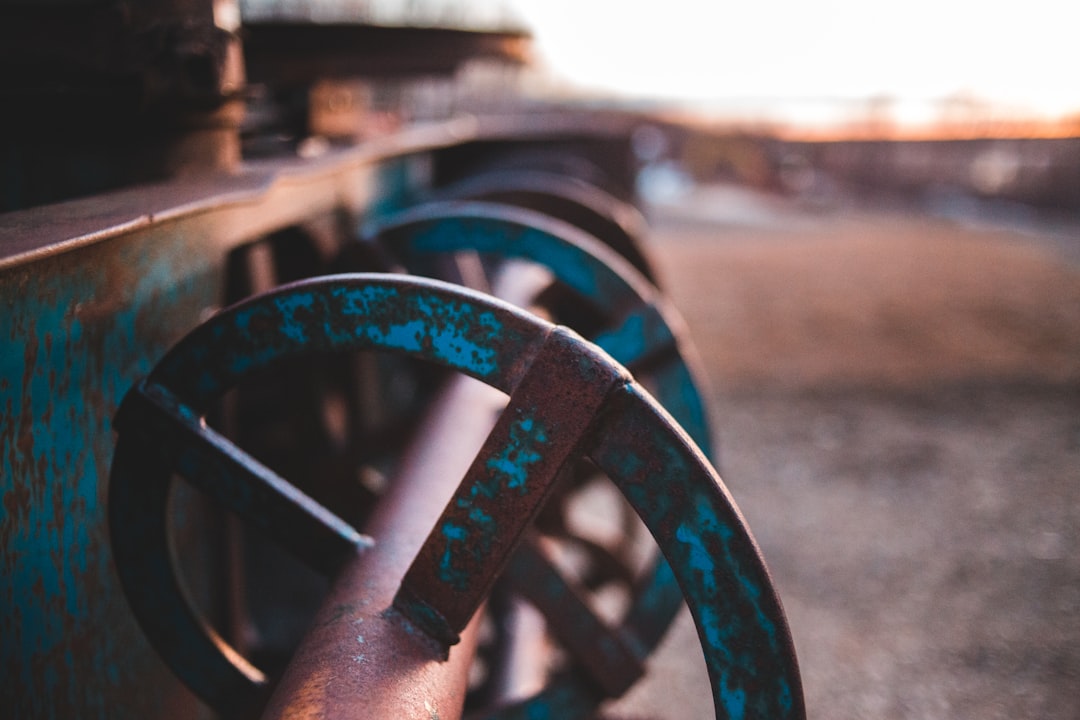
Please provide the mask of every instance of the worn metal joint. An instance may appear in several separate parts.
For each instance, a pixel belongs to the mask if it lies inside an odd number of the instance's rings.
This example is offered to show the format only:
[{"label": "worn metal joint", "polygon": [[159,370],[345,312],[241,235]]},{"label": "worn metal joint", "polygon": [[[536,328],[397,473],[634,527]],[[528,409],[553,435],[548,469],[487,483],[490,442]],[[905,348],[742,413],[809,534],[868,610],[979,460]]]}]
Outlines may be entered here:
[{"label": "worn metal joint", "polygon": [[407,587],[402,585],[394,598],[393,608],[409,622],[439,644],[442,652],[443,660],[447,659],[449,647],[458,644],[460,640],[460,634],[452,628],[449,622],[434,606],[415,594]]},{"label": "worn metal joint", "polygon": [[633,382],[628,372],[603,351],[565,327],[554,327],[512,393],[510,401],[403,580],[394,601],[395,608],[434,639],[450,645],[480,607],[534,518],[541,510],[564,466],[580,453],[581,445],[612,391]]}]

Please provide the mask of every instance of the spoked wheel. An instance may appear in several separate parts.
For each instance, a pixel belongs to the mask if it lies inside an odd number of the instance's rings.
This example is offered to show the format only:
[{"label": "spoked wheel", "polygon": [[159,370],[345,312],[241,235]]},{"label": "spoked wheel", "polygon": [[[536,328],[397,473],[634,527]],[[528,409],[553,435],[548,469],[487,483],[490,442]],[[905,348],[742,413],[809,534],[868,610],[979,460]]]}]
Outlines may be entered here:
[{"label": "spoked wheel", "polygon": [[[642,664],[662,635],[656,609],[683,595],[694,617],[710,678],[717,717],[803,717],[803,700],[789,630],[760,554],[735,505],[708,462],[662,408],[610,357],[570,332],[488,297],[439,282],[384,275],[349,275],[300,282],[241,303],[212,318],[177,345],[125,399],[117,418],[118,439],[108,504],[117,568],[137,619],[172,669],[210,704],[229,713],[258,704],[265,677],[215,635],[188,604],[173,569],[166,534],[168,486],[173,473],[181,475],[322,572],[341,574],[339,586],[360,596],[324,609],[304,648],[326,633],[353,634],[363,621],[373,659],[406,652],[389,641],[395,638],[412,649],[393,677],[359,654],[327,667],[302,661],[283,690],[322,688],[323,696],[303,695],[307,710],[342,711],[330,688],[338,683],[358,690],[353,711],[376,708],[380,699],[423,708],[419,696],[386,692],[443,661],[505,568],[527,576],[541,610],[547,597],[559,602],[547,621],[574,661],[574,671],[553,679],[540,694],[507,708],[492,708],[486,717],[586,717],[604,697],[621,693],[643,673]],[[213,402],[247,375],[310,352],[381,350],[405,354],[471,376],[508,394],[511,398],[456,491],[401,577],[363,576],[367,561],[395,542],[384,530],[367,538],[210,429],[201,420]],[[644,522],[666,558],[618,624],[607,624],[580,601],[555,567],[525,538],[561,470],[581,455],[589,458],[613,481]],[[282,714],[297,697],[276,698],[270,710]]]},{"label": "spoked wheel", "polygon": [[[707,455],[712,446],[703,397],[705,383],[697,370],[696,354],[677,312],[668,305],[652,283],[609,246],[582,229],[547,214],[495,202],[432,202],[396,216],[369,231],[364,248],[377,247],[380,254],[394,258],[413,272],[422,272],[431,259],[467,252],[498,260],[526,260],[547,269],[555,282],[532,300],[559,321],[586,335],[641,379]],[[618,531],[599,539],[585,527],[569,522],[576,497],[583,493],[618,493],[592,466],[577,465],[557,486],[535,526],[546,536],[558,538],[561,554],[575,556],[580,586],[573,590],[589,600],[603,594],[605,601],[621,602],[637,593],[649,595],[653,584],[660,584],[657,564],[665,562],[659,556],[642,571],[637,529],[630,506],[614,498],[605,504],[605,512],[622,518]],[[532,584],[535,574],[511,572],[512,581],[499,583],[499,593],[526,597],[531,604],[546,607],[548,614],[557,613],[558,607]],[[676,594],[655,605],[651,620],[663,632],[681,608],[681,597]],[[489,665],[499,666],[513,656],[496,640],[482,648]],[[497,617],[493,627],[509,626]]]},{"label": "spoked wheel", "polygon": [[443,200],[488,201],[535,211],[577,227],[614,250],[651,282],[657,284],[656,274],[641,246],[646,221],[634,206],[581,179],[537,169],[504,169],[484,172],[454,184],[438,192],[438,198]]},{"label": "spoked wheel", "polygon": [[678,313],[664,300],[659,291],[624,258],[580,229],[539,212],[493,203],[451,201],[427,204],[401,214],[381,226],[372,229],[367,241],[381,246],[409,267],[423,258],[468,251],[497,257],[526,259],[547,268],[558,282],[573,292],[578,309],[588,308],[600,320],[594,334],[578,326],[574,317],[559,317],[560,321],[585,335],[638,376],[647,377],[655,395],[702,449],[712,447],[702,390],[705,385],[695,352]]}]

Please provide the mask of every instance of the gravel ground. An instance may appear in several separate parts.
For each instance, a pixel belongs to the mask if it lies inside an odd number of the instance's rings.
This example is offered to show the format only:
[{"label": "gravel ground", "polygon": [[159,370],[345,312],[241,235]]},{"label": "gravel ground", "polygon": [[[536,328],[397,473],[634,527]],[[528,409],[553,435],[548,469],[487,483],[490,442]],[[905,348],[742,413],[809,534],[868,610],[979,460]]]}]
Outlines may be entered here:
[{"label": "gravel ground", "polygon": [[[653,249],[668,290],[685,316],[712,381],[722,474],[755,531],[784,601],[795,638],[811,718],[851,718],[1080,718],[1080,432],[1080,226],[1063,224],[1004,229],[883,210],[811,211],[730,188],[712,188],[653,212]],[[711,705],[692,627],[687,616],[674,628],[649,680],[608,712],[612,718],[712,717]]]}]

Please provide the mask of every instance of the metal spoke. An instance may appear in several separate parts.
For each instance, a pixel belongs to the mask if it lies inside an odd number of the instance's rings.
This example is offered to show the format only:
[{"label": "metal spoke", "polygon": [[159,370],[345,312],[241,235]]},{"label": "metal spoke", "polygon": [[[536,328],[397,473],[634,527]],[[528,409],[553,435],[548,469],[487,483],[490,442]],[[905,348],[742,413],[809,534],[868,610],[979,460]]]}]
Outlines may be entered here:
[{"label": "metal spoke", "polygon": [[583,598],[580,590],[565,579],[533,541],[522,544],[513,557],[505,576],[513,585],[514,589],[535,605],[548,620],[548,629],[553,635],[603,690],[607,697],[618,697],[631,687],[644,673],[643,661],[649,650],[624,630],[611,628],[593,612]]},{"label": "metal spoke", "polygon": [[610,390],[627,382],[625,372],[564,328],[554,328],[512,395],[511,399],[405,577],[395,599],[395,606],[428,634],[445,645],[452,645],[491,589],[525,531],[540,510],[565,464],[571,459]]},{"label": "metal spoke", "polygon": [[200,417],[163,386],[144,382],[128,395],[117,415],[117,430],[142,436],[144,442],[154,443],[158,452],[167,456],[176,472],[322,573],[332,575],[344,561],[372,543],[370,539],[207,426]]}]

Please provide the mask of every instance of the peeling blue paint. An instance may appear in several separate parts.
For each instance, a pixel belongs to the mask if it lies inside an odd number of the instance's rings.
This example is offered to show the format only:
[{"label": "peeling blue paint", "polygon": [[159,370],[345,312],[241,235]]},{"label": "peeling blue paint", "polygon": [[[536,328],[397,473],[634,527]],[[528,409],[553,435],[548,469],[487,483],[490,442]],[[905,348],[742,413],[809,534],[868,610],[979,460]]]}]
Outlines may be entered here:
[{"label": "peeling blue paint", "polygon": [[[601,312],[615,318],[624,315],[620,326],[601,333],[593,340],[622,365],[630,366],[668,348],[677,347],[677,341],[664,314],[648,297],[643,284],[636,284],[609,263],[611,250],[597,241],[591,247],[586,238],[569,239],[527,224],[520,210],[470,205],[463,208],[452,204],[438,213],[421,210],[413,220],[408,214],[389,225],[383,236],[410,256],[420,253],[447,253],[464,250],[472,250],[531,260],[548,268],[558,280],[579,293]],[[681,357],[650,371],[658,399],[707,455],[711,456],[712,441],[708,417],[701,394],[702,381],[694,376]]]},{"label": "peeling blue paint", "polygon": [[201,312],[216,301],[217,275],[202,242],[176,236],[173,243],[151,245],[125,237],[0,272],[0,428],[0,595],[6,606],[0,621],[0,696],[15,699],[3,710],[14,717],[103,718],[154,715],[160,711],[164,693],[137,691],[136,680],[166,688],[175,687],[136,626],[112,573],[103,502],[113,444],[111,419],[121,396],[182,331],[197,324]]},{"label": "peeling blue paint", "polygon": [[728,711],[730,720],[743,720],[746,715],[746,694],[744,690],[740,688],[728,689],[725,684],[722,688],[721,692],[724,699],[724,706]]},{"label": "peeling blue paint", "polygon": [[411,227],[404,239],[411,253],[443,253],[471,249],[480,252],[497,253],[503,256],[530,259],[551,269],[561,281],[595,303],[604,311],[611,311],[633,299],[633,290],[607,265],[584,249],[562,238],[535,227],[499,216],[498,211],[493,211],[486,217],[478,214],[441,218]]},{"label": "peeling blue paint", "polygon": [[[509,489],[514,489],[524,496],[528,491],[527,483],[530,466],[540,461],[543,458],[539,448],[548,442],[548,436],[544,428],[531,417],[523,417],[510,426],[510,441],[500,454],[492,457],[487,461],[486,466],[494,475],[490,488],[505,486]],[[479,488],[474,487],[474,491],[479,492]]]},{"label": "peeling blue paint", "polygon": [[[673,613],[671,598],[665,587],[673,572],[694,615],[714,693],[718,717],[802,717],[803,709],[790,635],[760,556],[739,514],[717,478],[676,429],[665,420],[666,413],[638,388],[630,387],[618,413],[612,413],[608,434],[592,457],[612,477],[656,537],[669,563],[657,567],[643,597],[647,607],[636,601],[627,617],[637,635],[650,645],[660,640],[649,626],[650,612]],[[647,456],[635,457],[642,447]]]},{"label": "peeling blue paint", "polygon": [[[321,351],[379,349],[402,352],[445,364],[454,369],[487,381],[500,374],[496,348],[515,339],[515,329],[505,327],[496,314],[437,288],[412,287],[406,293],[386,278],[364,282],[356,276],[331,276],[314,283],[300,283],[276,292],[269,302],[243,304],[221,314],[210,329],[201,329],[170,353],[154,371],[154,381],[172,388],[194,406],[202,407],[212,398],[221,394],[242,376],[288,356]],[[205,369],[207,357],[221,364],[216,374]]]},{"label": "peeling blue paint", "polygon": [[453,562],[455,554],[459,548],[468,538],[468,534],[465,528],[452,523],[444,523],[439,530],[446,540],[445,548],[439,559],[438,574],[440,579],[458,591],[464,591],[468,586],[470,577],[468,573],[455,567]]},{"label": "peeling blue paint", "polygon": [[477,478],[468,488],[466,493],[459,495],[455,503],[458,508],[465,511],[469,522],[468,528],[447,520],[440,528],[444,543],[437,570],[439,579],[459,591],[464,591],[473,580],[468,570],[469,563],[454,562],[460,558],[484,558],[488,556],[499,531],[497,520],[478,501],[489,501],[508,491],[513,491],[522,496],[529,494],[529,468],[543,458],[542,448],[550,439],[543,425],[530,415],[514,419],[509,428],[509,440],[499,453],[489,458],[485,464],[487,473]]}]

